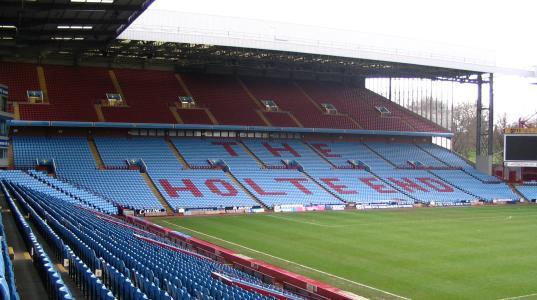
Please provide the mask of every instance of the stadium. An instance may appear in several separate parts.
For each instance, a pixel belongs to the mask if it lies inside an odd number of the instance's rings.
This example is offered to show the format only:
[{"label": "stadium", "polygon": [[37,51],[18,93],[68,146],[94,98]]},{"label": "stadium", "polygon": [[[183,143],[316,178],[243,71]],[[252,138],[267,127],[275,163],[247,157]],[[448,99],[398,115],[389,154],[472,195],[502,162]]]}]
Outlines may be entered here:
[{"label": "stadium", "polygon": [[[537,131],[530,117],[521,118],[517,124],[498,129],[494,119],[496,73],[535,79],[537,70],[498,66],[489,52],[469,54],[454,46],[423,44],[335,29],[317,28],[287,23],[152,9],[153,0],[8,0],[0,2],[0,189],[1,223],[0,299],[198,299],[317,299],[537,299],[537,221]],[[472,122],[460,121],[456,106],[465,96],[471,99]],[[470,134],[474,159],[455,150],[461,132]],[[418,51],[403,47],[404,43],[420,46]]]}]

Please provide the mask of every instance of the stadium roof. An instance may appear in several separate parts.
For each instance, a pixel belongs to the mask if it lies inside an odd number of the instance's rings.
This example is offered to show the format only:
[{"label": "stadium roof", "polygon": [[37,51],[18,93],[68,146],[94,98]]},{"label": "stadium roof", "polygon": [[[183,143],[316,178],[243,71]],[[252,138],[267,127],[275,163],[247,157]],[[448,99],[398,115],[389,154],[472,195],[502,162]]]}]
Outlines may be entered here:
[{"label": "stadium roof", "polygon": [[[480,52],[470,57],[462,56],[459,48],[442,45],[435,45],[437,52],[412,51],[402,45],[417,41],[397,40],[398,49],[388,48],[379,42],[380,37],[362,36],[356,33],[330,29],[321,29],[291,24],[269,23],[265,21],[153,10],[144,11],[154,0],[43,0],[29,1],[8,0],[0,2],[0,60],[25,61],[44,63],[90,64],[152,68],[170,68],[208,72],[232,73],[303,78],[319,78],[319,74],[333,78],[358,76],[377,77],[417,77],[467,81],[472,81],[476,73],[499,72],[533,77],[536,71],[501,69],[494,66],[494,54]],[[336,40],[322,42],[313,38],[322,31]],[[374,45],[357,44],[349,37],[377,41]],[[183,25],[169,27],[170,19]],[[308,33],[309,38],[295,38],[304,32]],[[263,34],[268,27],[270,35]],[[136,23],[130,24],[141,15]]]},{"label": "stadium roof", "polygon": [[15,0],[2,0],[0,4],[0,55],[9,56],[16,54],[30,54],[45,55],[50,52],[59,51],[81,51],[85,49],[106,47],[109,42],[114,40],[130,24],[151,4],[154,0],[35,0],[31,1]]},{"label": "stadium roof", "polygon": [[418,66],[469,71],[475,73],[499,73],[531,77],[535,76],[535,70],[530,70],[497,66],[495,52],[489,49],[479,48],[378,34],[295,24],[263,20],[153,9],[149,9],[119,37],[124,39],[197,44],[269,50],[311,54],[413,65]]}]

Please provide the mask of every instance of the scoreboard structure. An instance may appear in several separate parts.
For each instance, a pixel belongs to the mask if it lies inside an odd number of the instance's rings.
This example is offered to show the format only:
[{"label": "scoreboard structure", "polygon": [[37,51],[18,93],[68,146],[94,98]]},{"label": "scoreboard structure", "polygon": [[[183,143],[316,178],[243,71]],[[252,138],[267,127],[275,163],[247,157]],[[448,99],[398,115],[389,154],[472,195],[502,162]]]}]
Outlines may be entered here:
[{"label": "scoreboard structure", "polygon": [[[512,174],[516,171],[516,180],[530,181],[531,180],[537,180],[537,128],[507,128],[504,133],[504,167]],[[510,182],[513,178],[511,174]]]}]

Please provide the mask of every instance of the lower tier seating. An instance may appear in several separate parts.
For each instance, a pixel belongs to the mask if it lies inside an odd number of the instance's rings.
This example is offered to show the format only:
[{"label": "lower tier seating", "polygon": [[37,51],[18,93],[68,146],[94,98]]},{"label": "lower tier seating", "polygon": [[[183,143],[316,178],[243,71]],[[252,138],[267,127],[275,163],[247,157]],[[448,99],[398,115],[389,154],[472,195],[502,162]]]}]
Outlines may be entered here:
[{"label": "lower tier seating", "polygon": [[[429,203],[430,202],[448,202],[452,203],[457,202],[466,202],[479,199],[476,195],[471,195],[444,181],[425,171],[419,170],[387,170],[375,172],[375,174],[380,177],[386,182],[403,193],[421,202]],[[450,170],[445,172],[454,172]]]},{"label": "lower tier seating", "polygon": [[166,200],[174,210],[181,208],[185,209],[200,208],[206,208],[247,207],[260,206],[238,186],[221,170],[181,170],[183,171],[167,172],[150,171],[150,175],[159,190]]},{"label": "lower tier seating", "polygon": [[136,170],[67,170],[58,173],[59,178],[75,185],[79,186],[107,199],[112,202],[129,209],[164,210],[163,206],[155,197],[147,185],[141,174]]},{"label": "lower tier seating", "polygon": [[[26,188],[15,187],[13,188],[26,195],[25,200],[40,218],[45,218],[52,232],[58,236],[64,244],[69,246],[91,270],[101,269],[103,274],[102,288],[118,299],[239,299],[271,299],[263,295],[248,291],[233,285],[228,285],[213,277],[213,273],[221,274],[227,277],[244,281],[250,284],[278,291],[288,299],[297,300],[302,299],[274,286],[264,284],[260,280],[228,266],[171,245],[167,241],[147,232],[135,229],[128,225],[118,226],[122,222],[118,219],[96,215],[90,211],[80,209],[58,199]],[[101,299],[109,299],[103,295]]]},{"label": "lower tier seating", "polygon": [[172,142],[182,155],[185,160],[192,168],[199,167],[209,167],[210,165],[209,160],[223,160],[229,167],[233,169],[237,168],[242,169],[242,168],[255,169],[261,167],[243,148],[238,140],[234,139],[219,139],[215,138],[211,139],[203,138],[171,138]]},{"label": "lower tier seating", "polygon": [[446,181],[462,190],[463,190],[484,200],[490,201],[495,200],[513,200],[521,198],[515,194],[507,184],[503,183],[484,183],[462,171],[452,170],[447,171],[445,170],[436,170],[431,172],[433,173]]},{"label": "lower tier seating", "polygon": [[269,140],[247,139],[242,141],[258,159],[259,158],[267,167],[285,167],[284,160],[295,161],[299,163],[305,170],[322,169],[330,169],[330,165],[316,154],[316,153],[300,140]]},{"label": "lower tier seating", "polygon": [[518,185],[520,186],[516,186],[516,188],[526,199],[531,200],[536,200],[537,198],[537,185]]},{"label": "lower tier seating", "polygon": [[341,204],[341,201],[323,189],[313,181],[300,172],[295,170],[237,170],[232,172],[235,177],[256,197],[270,208],[276,205],[293,204],[301,204],[305,205],[314,204]]},{"label": "lower tier seating", "polygon": [[0,213],[0,257],[0,298],[8,300],[18,300],[19,297],[15,281],[13,265],[10,256],[8,248],[6,234],[4,230],[4,224]]},{"label": "lower tier seating", "polygon": [[[98,154],[92,153],[87,138],[72,136],[55,137],[13,136],[15,167],[23,169],[32,169],[41,161],[52,161],[58,178],[76,188],[85,190],[107,202],[133,209],[165,210],[154,190],[155,186],[174,209],[216,208],[223,207],[251,207],[259,204],[241,189],[240,185],[225,173],[230,172],[259,200],[268,206],[281,204],[339,203],[341,199],[354,202],[352,194],[335,197],[324,189],[335,192],[320,176],[331,178],[339,176],[345,186],[349,184],[365,194],[358,201],[411,200],[427,202],[455,202],[476,200],[517,199],[516,195],[498,178],[484,174],[470,167],[455,166],[444,163],[440,158],[452,157],[451,164],[457,163],[448,150],[432,146],[398,143],[331,141],[303,141],[299,139],[252,139],[169,137],[171,144],[162,137],[95,137]],[[116,166],[126,159],[142,159],[147,167],[145,175],[136,169],[98,170],[96,159],[100,155],[107,166]],[[384,195],[369,194],[376,184],[372,182],[364,182],[361,173],[375,177],[398,192],[388,196]],[[432,168],[431,172],[406,167],[402,169],[394,166],[403,164],[408,161],[419,162],[425,167]],[[183,170],[179,155],[184,159],[192,170]],[[310,174],[316,181],[313,181],[300,171]],[[159,181],[166,179],[168,190]],[[59,187],[69,191],[68,187],[56,182]],[[267,190],[275,190],[275,194],[263,194]],[[302,184],[309,185],[305,189],[312,193],[304,192]],[[52,184],[51,178],[40,176]],[[195,187],[189,188],[184,184],[191,183]],[[243,178],[250,178],[253,182],[245,182]],[[361,174],[357,178],[347,174]],[[346,169],[353,172],[337,172]]]},{"label": "lower tier seating", "polygon": [[367,204],[380,203],[387,203],[395,201],[406,203],[413,203],[413,200],[392,187],[370,173],[365,171],[351,170],[331,170],[329,171],[318,171],[308,172],[317,182],[336,196],[348,202]]}]

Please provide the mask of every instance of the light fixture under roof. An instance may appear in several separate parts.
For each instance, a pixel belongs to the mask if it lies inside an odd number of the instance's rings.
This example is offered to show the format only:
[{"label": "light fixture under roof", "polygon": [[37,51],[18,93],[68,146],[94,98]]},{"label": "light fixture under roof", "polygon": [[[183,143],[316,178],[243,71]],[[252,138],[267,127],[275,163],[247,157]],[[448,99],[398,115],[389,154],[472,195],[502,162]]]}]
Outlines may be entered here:
[{"label": "light fixture under roof", "polygon": [[17,27],[13,25],[0,25],[0,29],[16,29]]},{"label": "light fixture under roof", "polygon": [[50,38],[52,40],[61,40],[59,41],[63,40],[66,41],[70,40],[74,40],[78,41],[86,39],[83,37],[69,37],[59,36],[55,36]]},{"label": "light fixture under roof", "polygon": [[93,26],[85,25],[59,25],[58,24],[57,29],[63,29],[80,30],[89,30],[93,29]]},{"label": "light fixture under roof", "polygon": [[96,3],[111,4],[115,1],[113,0],[71,0],[71,2],[76,3]]}]

